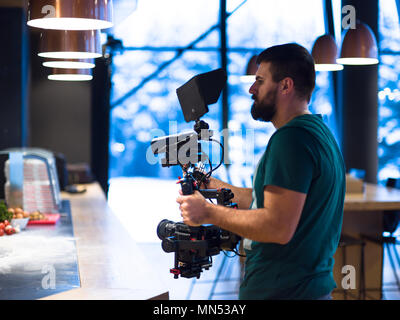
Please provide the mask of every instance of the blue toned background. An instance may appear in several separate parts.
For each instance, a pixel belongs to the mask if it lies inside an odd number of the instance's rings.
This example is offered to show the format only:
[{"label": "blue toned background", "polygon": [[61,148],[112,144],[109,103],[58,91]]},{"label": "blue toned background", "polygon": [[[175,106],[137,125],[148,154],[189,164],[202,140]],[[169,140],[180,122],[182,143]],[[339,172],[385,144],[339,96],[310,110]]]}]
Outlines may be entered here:
[{"label": "blue toned background", "polygon": [[378,137],[379,147],[378,151],[379,161],[378,180],[381,182],[386,181],[388,177],[396,178],[400,178],[400,102],[400,94],[399,90],[400,82],[400,30],[398,13],[395,0],[380,0],[379,23],[380,40],[379,43],[381,52],[379,70],[379,81],[378,85],[379,89],[378,97],[379,105],[379,122]]},{"label": "blue toned background", "polygon": [[[313,43],[318,36],[325,33],[322,0],[311,0],[304,2],[288,0],[278,2],[253,0],[245,3],[227,19],[229,90],[229,104],[230,110],[228,127],[231,131],[229,153],[231,176],[237,180],[232,183],[248,185],[255,163],[261,155],[273,130],[272,125],[254,121],[250,115],[251,100],[248,91],[251,84],[243,81],[241,77],[245,72],[248,60],[262,49],[272,45],[290,42],[297,42],[311,51]],[[183,118],[175,90],[195,75],[220,67],[218,30],[215,30],[196,45],[196,50],[189,50],[148,82],[132,96],[113,108],[111,120],[110,161],[110,178],[139,176],[148,177],[175,178],[181,174],[180,167],[165,169],[158,164],[154,165],[147,163],[145,155],[152,137],[151,130],[158,128],[167,135],[174,133],[170,129],[170,121],[177,121],[176,130],[180,132],[192,129],[194,123],[186,123]],[[114,57],[112,101],[116,101],[127,92],[156,70],[158,66],[174,57],[175,52],[166,48],[182,47],[187,45],[219,21],[219,2],[214,0],[202,1],[187,1],[183,0],[163,1],[148,0],[139,2],[136,11],[115,29],[114,36],[122,40],[125,47],[147,47],[143,50],[130,50]],[[334,125],[331,80],[331,75],[325,72],[317,74],[317,85],[313,98],[311,107],[313,112],[322,113],[327,123],[335,130]],[[203,119],[210,124],[210,128],[218,133],[221,129],[221,101],[209,107],[210,111]],[[227,12],[234,10],[242,1],[227,1]],[[245,148],[248,143],[254,144],[254,155]],[[246,129],[255,129],[254,140],[249,133],[246,137]],[[216,171],[216,175],[224,175],[224,168]],[[284,11],[285,15],[275,14]]]},{"label": "blue toned background", "polygon": [[[273,131],[272,125],[254,121],[250,115],[251,100],[248,91],[251,84],[242,80],[248,60],[262,49],[272,45],[289,42],[297,42],[310,50],[316,38],[325,33],[323,14],[323,0],[298,1],[294,0],[284,0],[277,2],[257,0],[248,0],[227,19],[229,90],[229,106],[230,110],[228,127],[231,131],[229,155],[232,183],[248,186],[254,166],[261,155]],[[193,123],[185,123],[176,95],[176,89],[196,74],[209,71],[220,67],[218,30],[217,28],[196,45],[194,50],[189,50],[140,88],[136,93],[113,108],[111,118],[110,161],[109,175],[111,179],[118,177],[146,177],[175,178],[181,174],[180,167],[167,169],[158,164],[150,164],[146,159],[146,153],[155,129],[160,129],[166,135],[193,129]],[[116,101],[150,75],[161,65],[175,56],[177,47],[184,47],[217,23],[219,18],[219,2],[212,0],[195,1],[177,0],[163,1],[148,0],[139,2],[136,11],[114,29],[114,37],[122,40],[125,47],[135,47],[113,57],[113,76],[112,101]],[[379,67],[379,164],[378,179],[381,183],[389,177],[400,177],[400,159],[398,155],[400,146],[399,111],[400,94],[399,89],[400,54],[399,24],[395,0],[381,0],[379,16],[381,61]],[[321,113],[331,130],[336,134],[334,105],[332,85],[332,73],[318,71],[316,85],[311,104],[312,113]],[[210,111],[204,118],[216,132],[221,130],[221,101],[209,107]],[[337,40],[340,44],[340,14],[334,17]],[[227,12],[233,11],[242,1],[227,1]],[[340,13],[341,1],[333,1],[334,11]],[[224,167],[214,174],[226,178]],[[254,146],[254,154],[245,149],[249,142]],[[246,134],[246,129],[255,129],[254,138]],[[172,127],[170,121],[176,122]]]},{"label": "blue toned background", "polygon": [[[131,47],[113,58],[112,105],[132,89],[137,88],[136,93],[113,108],[111,115],[110,161],[109,173],[110,185],[108,203],[136,242],[145,245],[146,253],[154,251],[152,258],[162,275],[171,280],[172,298],[188,299],[187,293],[195,281],[188,279],[173,280],[168,272],[173,263],[173,257],[162,252],[156,232],[157,224],[163,219],[181,221],[179,208],[175,200],[181,187],[174,182],[181,173],[180,167],[162,168],[160,164],[150,164],[145,157],[155,129],[167,135],[192,129],[194,123],[185,123],[176,94],[176,89],[195,75],[220,67],[218,28],[211,32],[195,46],[195,50],[189,50],[148,81],[142,87],[141,83],[162,65],[175,57],[177,48],[183,48],[219,22],[219,1],[213,0],[139,0],[135,12],[115,28],[114,37],[122,40],[125,47]],[[250,114],[252,101],[248,92],[251,83],[242,81],[249,59],[266,47],[289,42],[297,42],[310,50],[317,37],[324,34],[326,29],[323,11],[323,0],[283,0],[279,1],[247,0],[227,21],[229,88],[229,119],[228,126],[231,131],[229,155],[231,184],[250,187],[254,167],[274,130],[271,124],[254,121]],[[379,70],[379,160],[378,181],[383,184],[388,177],[399,177],[400,119],[399,101],[400,33],[395,0],[379,0],[379,43],[381,52]],[[321,113],[324,120],[337,137],[333,83],[333,75],[329,72],[318,72],[310,109],[315,113]],[[210,111],[204,118],[217,133],[221,130],[222,116],[222,102],[209,106]],[[335,35],[339,47],[341,42],[341,0],[333,0]],[[227,0],[227,12],[234,10],[243,0]],[[228,175],[222,166],[214,175],[227,181]],[[210,272],[203,275],[205,281],[212,279],[218,269],[216,264]],[[200,293],[203,283],[197,283],[195,293]],[[254,136],[245,133],[249,128],[254,130]],[[251,153],[246,149],[250,145]]]}]

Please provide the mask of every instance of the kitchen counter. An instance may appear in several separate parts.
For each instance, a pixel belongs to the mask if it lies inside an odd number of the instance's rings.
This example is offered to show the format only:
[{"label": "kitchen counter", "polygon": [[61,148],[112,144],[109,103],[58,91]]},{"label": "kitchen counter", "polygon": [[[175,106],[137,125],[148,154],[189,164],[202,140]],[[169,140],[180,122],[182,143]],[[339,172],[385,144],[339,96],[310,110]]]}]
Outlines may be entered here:
[{"label": "kitchen counter", "polygon": [[98,183],[85,185],[87,191],[82,194],[72,194],[62,193],[62,198],[70,201],[78,261],[81,286],[75,289],[49,296],[43,299],[82,299],[86,300],[93,299],[169,299],[168,291],[158,277],[151,266],[121,223],[108,206],[103,192]]},{"label": "kitchen counter", "polygon": [[373,184],[365,183],[364,186],[364,192],[362,193],[346,194],[344,206],[344,211],[364,211],[387,210],[400,210],[400,189],[389,188],[382,186]]},{"label": "kitchen counter", "polygon": [[69,202],[68,200],[63,200],[62,203],[61,215],[56,225],[35,225],[29,226],[24,230],[19,233],[9,236],[5,235],[0,238],[0,300],[23,300],[38,299],[48,295],[80,287],[80,283],[75,242],[72,225]]},{"label": "kitchen counter", "polygon": [[[169,293],[129,234],[108,206],[103,192],[98,183],[84,185],[88,191],[81,194],[70,194],[62,192],[63,203],[69,204],[70,213],[61,213],[61,219],[54,226],[29,226],[19,234],[0,237],[0,244],[13,244],[15,251],[10,247],[7,252],[4,245],[0,246],[0,258],[5,258],[9,260],[0,259],[0,294],[0,299],[28,299],[61,300],[78,299],[84,300],[119,299],[133,299],[137,300],[150,299],[169,299]],[[31,248],[35,250],[35,254],[30,254]],[[10,291],[6,286],[14,288]]]},{"label": "kitchen counter", "polygon": [[[340,293],[333,293],[334,299],[355,298],[359,296],[361,269],[361,265],[364,264],[365,280],[365,286],[368,299],[382,299],[383,277],[383,265],[384,257],[383,246],[377,242],[371,241],[365,239],[380,239],[384,231],[383,216],[387,211],[400,210],[400,190],[372,184],[364,183],[364,193],[346,194],[344,206],[342,233],[364,241],[365,244],[363,256],[360,245],[353,245],[346,248],[338,248],[334,258],[335,259],[334,276]],[[342,268],[346,265],[354,266],[356,271],[357,279],[356,289],[344,290],[349,294],[345,297],[343,291],[340,292],[342,286],[342,282],[346,274]]]}]

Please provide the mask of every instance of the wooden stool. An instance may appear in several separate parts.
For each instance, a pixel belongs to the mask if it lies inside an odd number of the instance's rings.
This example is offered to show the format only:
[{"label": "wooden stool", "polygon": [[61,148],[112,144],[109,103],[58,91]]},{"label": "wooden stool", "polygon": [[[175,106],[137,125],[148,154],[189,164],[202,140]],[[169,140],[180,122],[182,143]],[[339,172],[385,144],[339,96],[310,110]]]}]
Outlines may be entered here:
[{"label": "wooden stool", "polygon": [[[363,300],[366,298],[365,279],[364,253],[365,241],[362,239],[355,238],[347,235],[342,234],[339,243],[338,247],[342,248],[343,266],[347,264],[346,248],[350,246],[360,246],[361,251],[360,272],[360,276],[359,293],[358,298]],[[347,295],[349,294],[346,289],[343,289],[344,299],[347,300]]]}]

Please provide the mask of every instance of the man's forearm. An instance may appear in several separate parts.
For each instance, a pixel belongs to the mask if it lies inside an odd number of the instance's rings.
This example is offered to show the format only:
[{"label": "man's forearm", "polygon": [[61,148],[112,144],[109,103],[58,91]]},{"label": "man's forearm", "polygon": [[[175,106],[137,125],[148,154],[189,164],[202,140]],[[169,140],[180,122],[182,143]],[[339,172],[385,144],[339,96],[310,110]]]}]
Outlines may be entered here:
[{"label": "man's forearm", "polygon": [[233,201],[237,203],[239,208],[240,209],[249,209],[252,201],[252,189],[250,188],[246,188],[236,187],[217,179],[211,176],[209,184],[208,183],[206,187],[210,189],[227,188],[231,190],[233,192],[234,196]]},{"label": "man's forearm", "polygon": [[210,205],[208,219],[207,223],[211,223],[241,236],[256,241],[282,244],[288,243],[285,235],[285,231],[280,223],[265,208],[250,210],[238,210],[218,205]]}]

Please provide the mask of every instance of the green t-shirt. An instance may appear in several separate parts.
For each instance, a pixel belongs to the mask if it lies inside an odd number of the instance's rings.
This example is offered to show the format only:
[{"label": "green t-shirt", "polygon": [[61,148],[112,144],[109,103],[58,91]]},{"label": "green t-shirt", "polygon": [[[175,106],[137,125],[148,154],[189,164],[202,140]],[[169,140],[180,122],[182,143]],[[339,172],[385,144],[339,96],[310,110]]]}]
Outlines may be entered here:
[{"label": "green t-shirt", "polygon": [[336,286],[333,276],[334,255],[340,238],[345,191],[345,168],[343,159],[334,137],[322,120],[321,115],[303,115],[295,118],[279,129],[272,135],[256,170],[253,182],[253,200],[251,208],[264,208],[264,186],[272,185],[307,194],[301,217],[293,238],[285,245],[258,242],[245,239],[244,244],[246,255],[245,275],[239,294],[239,299],[316,299],[331,292]]}]

